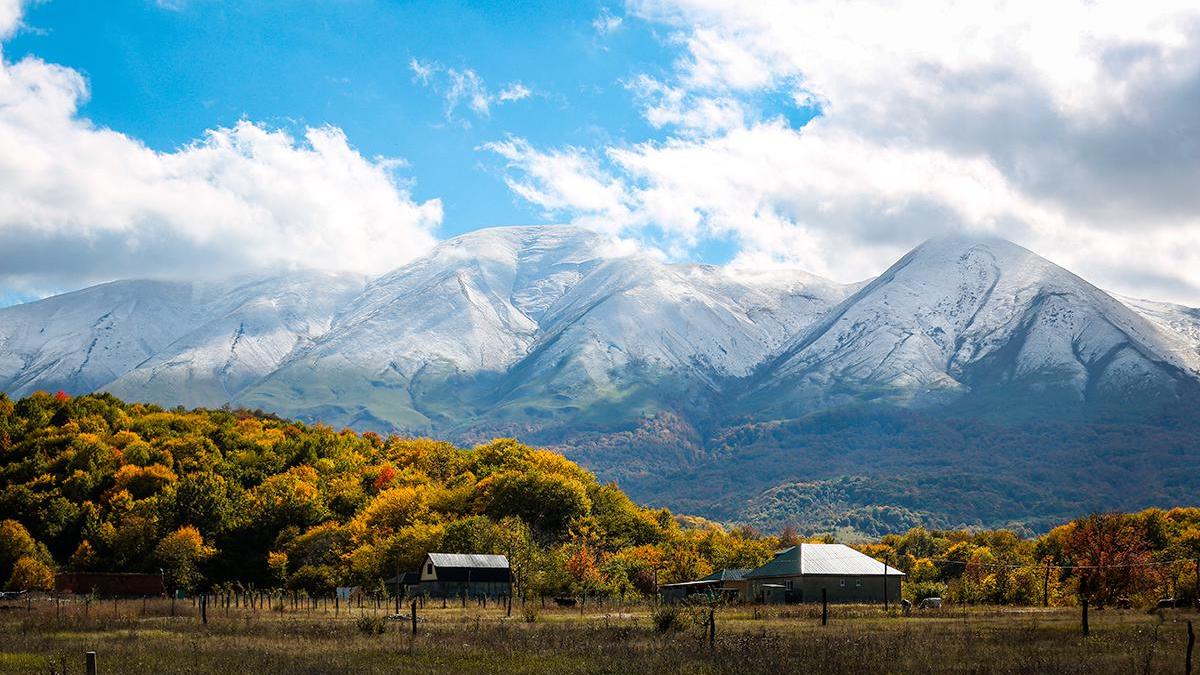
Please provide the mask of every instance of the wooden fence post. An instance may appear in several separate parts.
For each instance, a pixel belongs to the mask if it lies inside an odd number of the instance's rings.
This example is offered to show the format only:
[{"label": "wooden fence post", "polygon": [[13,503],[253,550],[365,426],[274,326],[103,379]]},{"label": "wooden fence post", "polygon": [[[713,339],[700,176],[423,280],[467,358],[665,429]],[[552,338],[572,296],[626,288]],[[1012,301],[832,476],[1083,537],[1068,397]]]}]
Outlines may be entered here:
[{"label": "wooden fence post", "polygon": [[417,603],[414,598],[411,605],[411,624],[412,634],[414,637],[417,633]]},{"label": "wooden fence post", "polygon": [[827,590],[824,586],[821,590],[821,600],[822,604],[821,625],[823,626],[827,625],[828,619],[827,596]]},{"label": "wooden fence post", "polygon": [[1082,600],[1082,633],[1085,637],[1089,635],[1088,608],[1088,599],[1085,595]]},{"label": "wooden fence post", "polygon": [[1193,669],[1193,661],[1192,657],[1195,640],[1192,621],[1188,619],[1187,624],[1187,634],[1188,638],[1186,647],[1185,668],[1185,675],[1192,675]]},{"label": "wooden fence post", "polygon": [[97,675],[97,655],[95,651],[89,651],[85,653],[86,671],[87,675]]},{"label": "wooden fence post", "polygon": [[207,602],[208,594],[206,590],[200,600],[200,608],[201,612],[202,624],[207,625]]},{"label": "wooden fence post", "polygon": [[708,640],[710,649],[714,648],[715,644],[715,636],[716,632],[715,625],[715,606],[710,605],[709,610],[708,624],[709,630]]}]

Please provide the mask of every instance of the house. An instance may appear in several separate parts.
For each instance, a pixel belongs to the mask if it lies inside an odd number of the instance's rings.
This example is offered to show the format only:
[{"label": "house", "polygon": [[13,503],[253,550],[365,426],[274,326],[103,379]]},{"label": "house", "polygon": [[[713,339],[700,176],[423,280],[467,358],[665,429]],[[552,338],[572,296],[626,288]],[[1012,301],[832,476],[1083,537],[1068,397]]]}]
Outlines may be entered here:
[{"label": "house", "polygon": [[811,544],[805,543],[778,552],[772,561],[745,574],[748,597],[755,601],[773,603],[819,602],[824,588],[829,602],[842,603],[865,603],[882,602],[886,599],[899,603],[904,573],[842,544]]},{"label": "house", "polygon": [[502,597],[511,595],[512,574],[509,562],[504,555],[427,553],[419,572],[419,584],[410,592],[437,597]]},{"label": "house", "polygon": [[72,572],[55,574],[55,592],[81,595],[92,594],[102,597],[134,597],[145,596],[154,597],[167,595],[161,574]]},{"label": "house", "polygon": [[659,586],[660,599],[665,603],[674,603],[684,601],[690,596],[697,594],[710,594],[717,593],[725,596],[731,601],[747,601],[747,582],[744,575],[751,570],[745,569],[728,568],[717,571],[701,580],[666,584]]}]

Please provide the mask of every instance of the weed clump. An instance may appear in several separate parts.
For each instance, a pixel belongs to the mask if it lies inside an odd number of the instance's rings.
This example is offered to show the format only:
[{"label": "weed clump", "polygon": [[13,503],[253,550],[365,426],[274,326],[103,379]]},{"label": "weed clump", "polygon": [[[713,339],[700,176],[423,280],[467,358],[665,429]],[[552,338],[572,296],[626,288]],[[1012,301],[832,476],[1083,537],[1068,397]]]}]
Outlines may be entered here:
[{"label": "weed clump", "polygon": [[382,635],[385,631],[386,625],[385,621],[382,617],[368,616],[364,615],[359,617],[356,621],[356,626],[359,631],[365,635]]},{"label": "weed clump", "polygon": [[665,633],[682,630],[686,628],[688,624],[688,617],[678,606],[672,605],[662,605],[653,611],[651,615],[651,620],[655,630],[660,633]]}]

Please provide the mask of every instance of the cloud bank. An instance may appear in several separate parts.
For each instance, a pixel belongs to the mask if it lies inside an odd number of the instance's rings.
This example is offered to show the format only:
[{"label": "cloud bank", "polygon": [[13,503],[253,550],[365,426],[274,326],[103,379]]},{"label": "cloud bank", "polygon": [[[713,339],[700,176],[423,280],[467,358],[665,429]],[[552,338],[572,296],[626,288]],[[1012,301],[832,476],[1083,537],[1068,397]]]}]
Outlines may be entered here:
[{"label": "cloud bank", "polygon": [[[27,57],[18,62],[0,61],[0,286],[16,292],[67,289],[114,278],[137,276],[207,276],[292,267],[380,273],[403,263],[431,247],[443,214],[439,200],[415,201],[398,175],[401,163],[393,159],[363,157],[335,127],[306,128],[301,137],[247,121],[208,131],[203,137],[172,152],[159,152],[120,132],[96,126],[78,113],[88,94],[87,82],[78,71]],[[0,36],[11,36],[20,26],[22,5],[16,0],[0,0]]]},{"label": "cloud bank", "polygon": [[[946,2],[663,0],[629,0],[627,13],[667,33],[663,43],[679,51],[667,77],[637,76],[627,84],[648,123],[667,132],[663,140],[618,143],[602,148],[535,148],[519,137],[488,146],[504,159],[513,191],[550,214],[665,239],[685,254],[707,238],[729,239],[739,251],[734,264],[798,265],[845,281],[871,276],[919,240],[950,230],[980,230],[1011,238],[1107,286],[1134,293],[1200,303],[1200,82],[1200,5],[1170,0],[1144,5],[1099,1],[972,3]],[[802,126],[761,102],[782,99],[795,111],[818,110],[818,117]]]}]

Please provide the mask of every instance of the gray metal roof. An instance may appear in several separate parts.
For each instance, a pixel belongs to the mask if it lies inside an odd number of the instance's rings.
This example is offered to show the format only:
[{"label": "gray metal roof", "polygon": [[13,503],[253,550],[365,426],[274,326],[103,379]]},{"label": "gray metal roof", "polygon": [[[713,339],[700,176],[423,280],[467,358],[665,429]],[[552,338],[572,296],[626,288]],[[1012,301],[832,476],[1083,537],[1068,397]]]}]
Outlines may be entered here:
[{"label": "gray metal roof", "polygon": [[429,559],[437,568],[510,568],[509,562],[505,555],[477,554],[428,553]]},{"label": "gray metal roof", "polygon": [[[812,575],[862,576],[883,576],[885,565],[879,561],[842,544],[812,544],[806,543],[779,552],[772,561],[746,574],[745,578],[761,578]],[[887,575],[904,576],[900,570],[887,566]]]},{"label": "gray metal roof", "polygon": [[727,568],[716,571],[703,579],[705,581],[741,581],[745,579],[746,574],[752,570],[748,568]]}]

